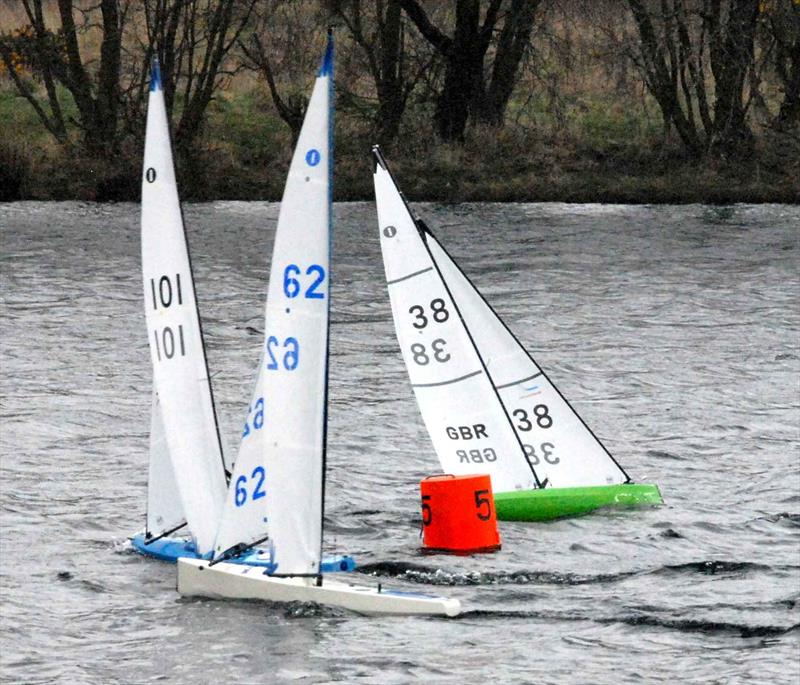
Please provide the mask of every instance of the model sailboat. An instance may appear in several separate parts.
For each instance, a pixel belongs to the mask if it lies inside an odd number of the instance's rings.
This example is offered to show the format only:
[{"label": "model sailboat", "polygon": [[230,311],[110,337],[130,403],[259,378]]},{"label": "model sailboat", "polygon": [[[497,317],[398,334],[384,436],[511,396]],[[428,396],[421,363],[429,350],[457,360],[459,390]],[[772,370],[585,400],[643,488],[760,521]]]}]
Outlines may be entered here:
[{"label": "model sailboat", "polygon": [[[150,88],[145,144],[141,223],[143,291],[154,382],[152,410],[147,524],[145,532],[132,538],[133,546],[144,553],[164,558],[180,554],[207,554],[211,552],[227,488],[224,463],[195,296],[193,278],[174,172],[167,119],[158,63],[154,62]],[[167,537],[187,524],[191,540],[177,540]]]},{"label": "model sailboat", "polygon": [[396,332],[419,407],[444,472],[456,474],[487,473],[491,476],[498,518],[509,520],[543,520],[585,513],[600,507],[616,505],[661,504],[661,496],[656,485],[635,484],[570,405],[423,223],[415,219],[395,183],[378,147],[373,148],[375,165],[374,178],[382,251]]},{"label": "model sailboat", "polygon": [[[209,377],[189,255],[174,171],[166,110],[158,63],[154,61],[151,78],[145,142],[141,223],[144,300],[154,378],[151,424],[147,517],[145,531],[132,537],[133,548],[145,555],[172,562],[180,558],[211,558],[219,532],[228,485],[226,477],[232,466],[224,461]],[[248,545],[240,555],[229,551],[228,556],[233,563],[272,567],[269,550]],[[351,570],[355,565],[350,557],[328,557],[321,562],[323,570]],[[256,431],[259,427],[259,406],[256,402],[255,415],[248,418]]]},{"label": "model sailboat", "polygon": [[[180,594],[279,601],[311,601],[343,607],[363,613],[422,614],[456,615],[460,610],[458,600],[349,585],[324,578],[321,562],[327,411],[331,223],[333,43],[331,37],[314,88],[290,167],[276,230],[265,313],[265,344],[239,452],[229,486],[211,560],[181,559],[178,563],[178,589]],[[228,560],[266,541],[272,562],[268,569],[232,564]]]}]

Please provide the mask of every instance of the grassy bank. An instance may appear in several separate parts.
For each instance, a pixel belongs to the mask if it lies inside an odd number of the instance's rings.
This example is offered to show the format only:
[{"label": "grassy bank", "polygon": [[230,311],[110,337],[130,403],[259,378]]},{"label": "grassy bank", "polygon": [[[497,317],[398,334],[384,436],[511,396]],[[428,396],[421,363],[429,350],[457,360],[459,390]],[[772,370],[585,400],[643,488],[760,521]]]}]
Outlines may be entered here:
[{"label": "grassy bank", "polygon": [[[448,201],[550,201],[656,203],[711,202],[800,202],[800,145],[796,136],[761,130],[754,154],[746,159],[693,161],[684,156],[677,141],[664,140],[660,118],[599,102],[583,104],[557,125],[543,112],[529,117],[526,126],[511,122],[502,130],[471,130],[464,145],[446,145],[438,141],[428,125],[426,113],[411,111],[402,135],[385,153],[408,197],[417,200]],[[289,134],[259,86],[217,98],[211,108],[203,136],[192,158],[178,161],[178,175],[184,200],[236,199],[245,200],[280,200],[291,153]],[[142,149],[133,143],[114,157],[90,158],[54,143],[27,103],[8,88],[0,91],[0,200],[139,200]],[[345,112],[338,118],[336,131],[335,200],[372,200],[370,148],[373,140],[367,125]]]}]

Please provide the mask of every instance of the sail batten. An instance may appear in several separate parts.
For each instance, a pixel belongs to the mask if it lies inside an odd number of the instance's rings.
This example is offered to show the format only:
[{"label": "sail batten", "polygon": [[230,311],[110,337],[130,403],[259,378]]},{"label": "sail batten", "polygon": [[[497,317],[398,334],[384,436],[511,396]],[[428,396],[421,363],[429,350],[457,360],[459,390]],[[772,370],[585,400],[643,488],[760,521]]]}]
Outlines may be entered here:
[{"label": "sail batten", "polygon": [[516,380],[500,385],[495,385],[495,389],[499,390],[514,386],[534,379],[542,376],[542,372],[537,372],[525,378]]},{"label": "sail batten", "polygon": [[387,285],[393,285],[407,280],[426,273],[432,271],[434,267],[429,267],[420,270],[392,280],[387,281]]},{"label": "sail batten", "polygon": [[454,384],[473,377],[483,373],[482,369],[478,370],[456,378],[434,383],[422,383],[412,384],[412,387],[417,388],[434,387]]}]

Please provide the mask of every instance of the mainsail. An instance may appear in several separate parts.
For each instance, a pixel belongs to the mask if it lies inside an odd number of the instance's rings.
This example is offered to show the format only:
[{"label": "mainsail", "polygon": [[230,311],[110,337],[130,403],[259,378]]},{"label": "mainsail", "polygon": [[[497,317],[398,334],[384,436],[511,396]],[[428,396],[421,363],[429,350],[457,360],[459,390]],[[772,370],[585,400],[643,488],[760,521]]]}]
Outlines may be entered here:
[{"label": "mainsail", "polygon": [[473,338],[475,344],[485,361],[495,387],[507,411],[512,417],[514,428],[523,444],[528,458],[541,481],[552,487],[563,487],[620,484],[631,480],[541,369],[432,234],[426,230],[426,242]]},{"label": "mainsail", "polygon": [[421,232],[393,180],[379,151],[375,149],[374,181],[383,259],[398,340],[421,413],[444,471],[452,474],[489,473],[495,491],[525,490],[538,487],[537,476],[525,458],[523,447],[495,388],[484,360],[476,347],[470,330],[463,319],[457,302],[444,279]]},{"label": "mainsail", "polygon": [[215,560],[269,538],[277,575],[317,575],[321,556],[325,432],[326,420],[331,219],[333,42],[331,37],[314,87],[290,167],[276,230],[265,312],[265,345],[215,545]]},{"label": "mainsail", "polygon": [[[153,424],[157,432],[163,432],[172,469],[172,477],[191,533],[201,554],[210,553],[224,500],[226,484],[222,454],[196,302],[190,261],[175,179],[164,98],[158,65],[154,62],[148,106],[143,173],[141,230],[144,301],[155,387],[160,411]],[[162,447],[156,445],[156,459]]]}]

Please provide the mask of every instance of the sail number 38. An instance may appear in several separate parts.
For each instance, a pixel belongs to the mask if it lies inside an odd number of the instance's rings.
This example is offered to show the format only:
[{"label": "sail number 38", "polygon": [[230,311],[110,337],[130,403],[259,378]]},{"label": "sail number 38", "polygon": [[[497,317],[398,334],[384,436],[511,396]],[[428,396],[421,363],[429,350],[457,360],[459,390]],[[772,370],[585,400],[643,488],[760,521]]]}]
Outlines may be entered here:
[{"label": "sail number 38", "polygon": [[[449,313],[445,305],[445,301],[440,298],[436,298],[431,301],[429,315],[435,322],[440,323],[447,321],[449,317]],[[415,304],[409,308],[409,313],[416,315],[412,324],[414,328],[423,329],[429,324],[428,316],[426,316],[425,309],[422,305]]]},{"label": "sail number 38", "polygon": [[[544,404],[538,404],[533,407],[533,418],[539,428],[546,429],[550,428],[553,424],[552,416],[550,415],[548,406]],[[517,428],[521,431],[530,431],[534,427],[527,411],[521,408],[513,410],[513,416],[518,419]]]}]

